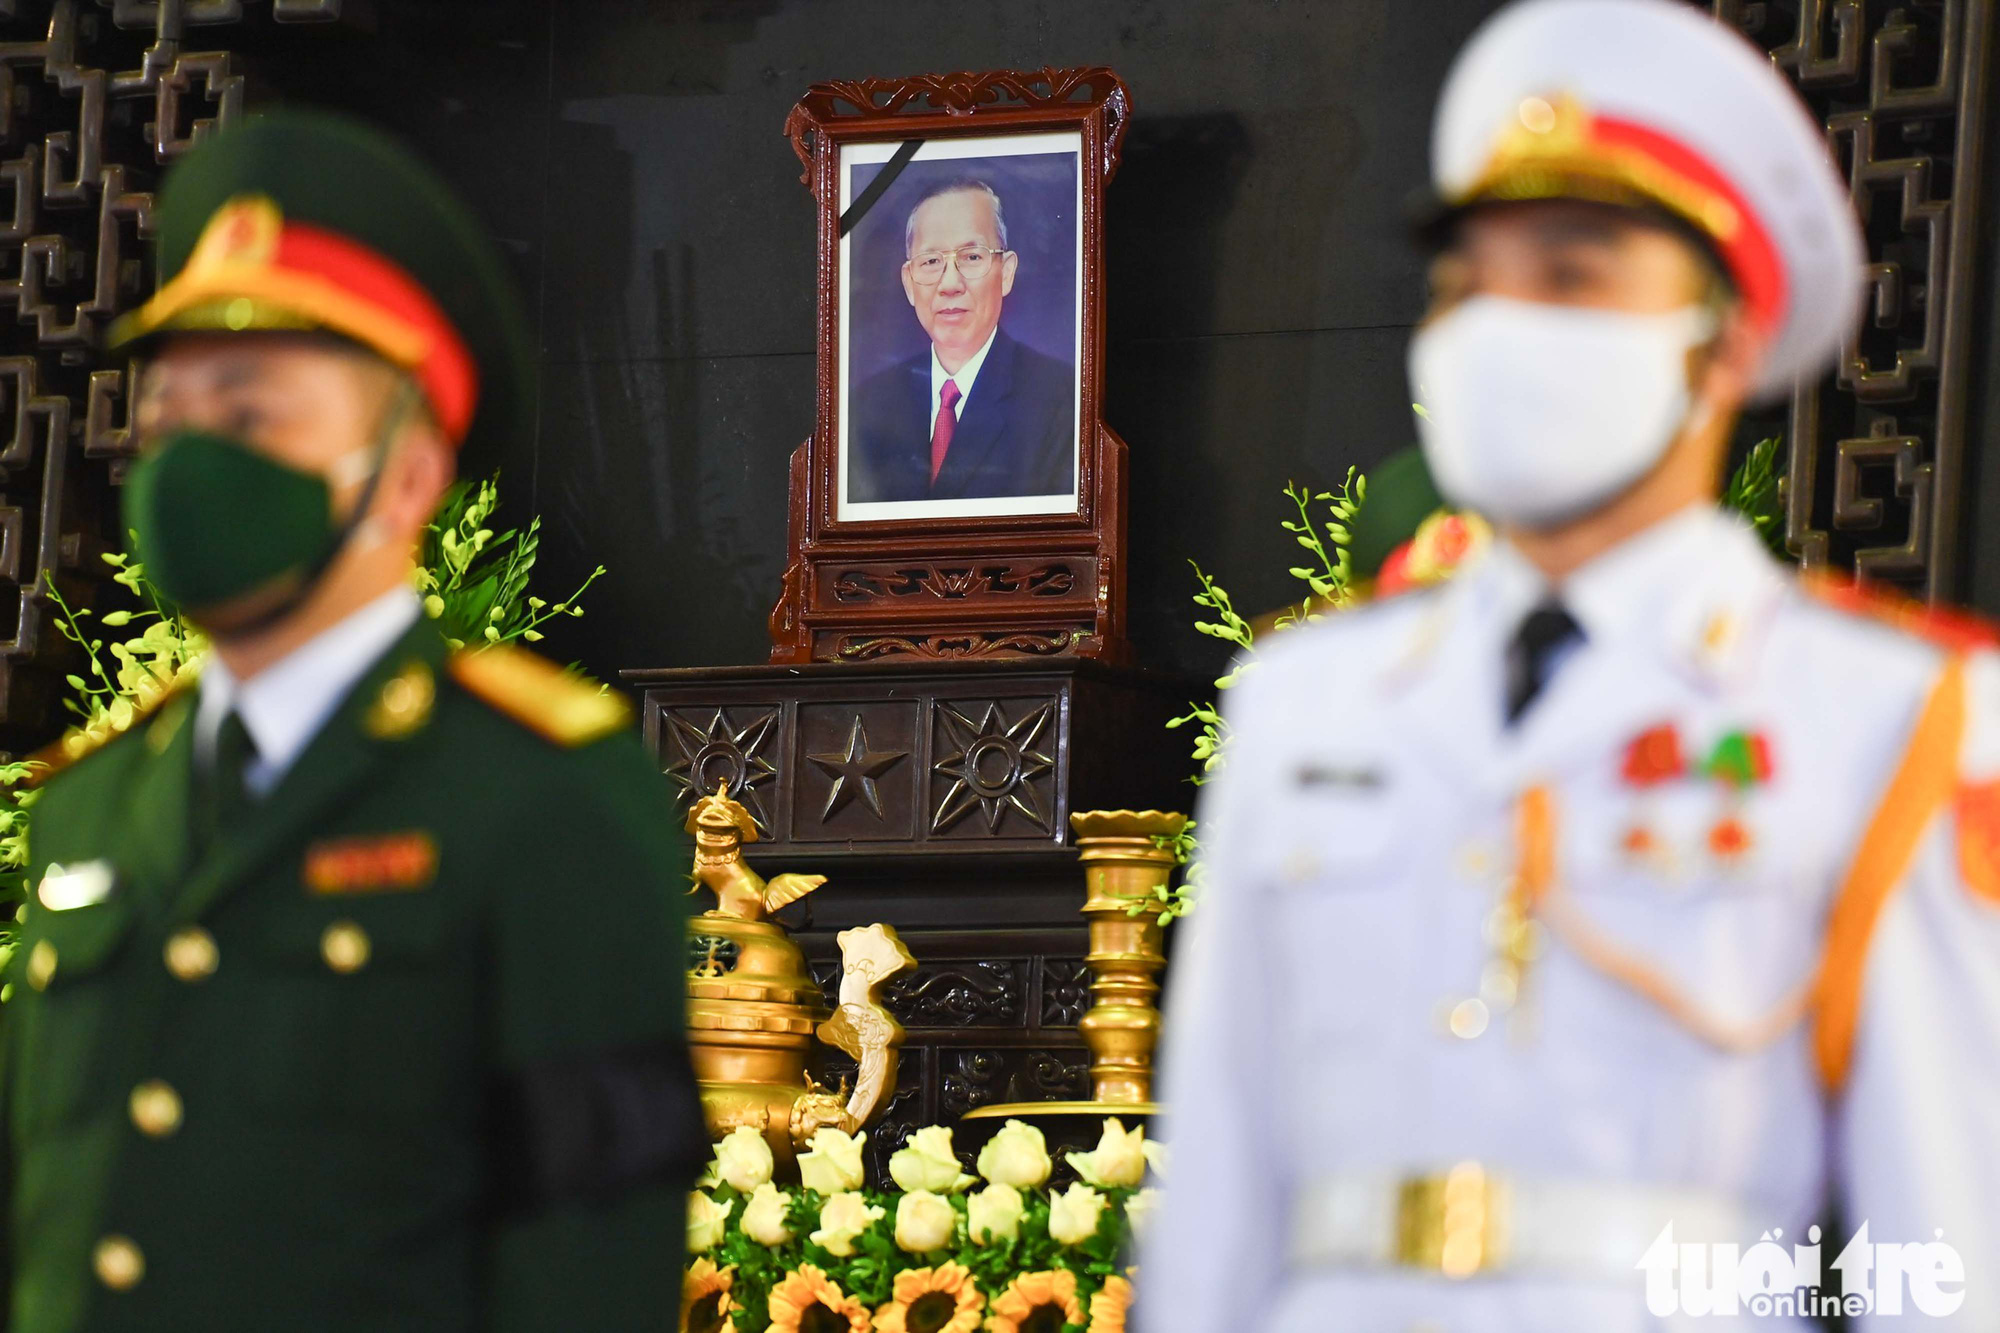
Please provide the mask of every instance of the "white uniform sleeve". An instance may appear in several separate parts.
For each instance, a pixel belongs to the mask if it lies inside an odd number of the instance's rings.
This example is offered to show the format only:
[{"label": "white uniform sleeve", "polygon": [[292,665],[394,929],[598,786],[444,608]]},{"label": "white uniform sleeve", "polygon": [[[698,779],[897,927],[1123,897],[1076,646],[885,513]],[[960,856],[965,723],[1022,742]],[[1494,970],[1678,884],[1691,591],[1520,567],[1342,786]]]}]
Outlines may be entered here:
[{"label": "white uniform sleeve", "polygon": [[[1851,1062],[1840,1096],[1836,1168],[1845,1235],[1827,1238],[1829,1290],[1840,1285],[1830,1262],[1865,1221],[1872,1245],[1932,1246],[1903,1265],[1948,1278],[1954,1259],[1934,1244],[1941,1238],[1963,1266],[1963,1282],[1902,1280],[1901,1315],[1888,1311],[1883,1289],[1893,1279],[1875,1272],[1876,1312],[1855,1322],[1864,1333],[1893,1333],[1914,1323],[1942,1329],[2000,1330],[2000,900],[1966,878],[1960,850],[1962,808],[1946,807],[1925,834],[1902,883],[1881,912],[1869,944]],[[2000,665],[1982,656],[1967,669],[1967,731],[1960,764],[1964,780],[1975,783],[2000,778]],[[1962,1290],[1964,1302],[1948,1319],[1927,1318],[1931,1285],[1946,1299]]]},{"label": "white uniform sleeve", "polygon": [[1256,843],[1251,823],[1277,778],[1259,761],[1272,711],[1260,707],[1266,681],[1253,669],[1227,697],[1232,732],[1226,766],[1202,791],[1197,814],[1206,889],[1196,908],[1180,922],[1169,979],[1162,1069],[1167,1116],[1160,1136],[1172,1149],[1163,1201],[1142,1239],[1135,1318],[1145,1333],[1206,1333],[1263,1328],[1282,1267],[1289,1194],[1271,1112],[1277,1027],[1270,914],[1247,853]]}]

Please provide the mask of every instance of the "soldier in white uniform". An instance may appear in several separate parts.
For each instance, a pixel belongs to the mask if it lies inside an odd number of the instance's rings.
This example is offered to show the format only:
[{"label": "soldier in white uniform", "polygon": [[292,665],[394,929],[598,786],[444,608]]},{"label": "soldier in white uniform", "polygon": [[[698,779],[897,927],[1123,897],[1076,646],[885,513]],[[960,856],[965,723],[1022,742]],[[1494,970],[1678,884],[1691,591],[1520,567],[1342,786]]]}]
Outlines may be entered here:
[{"label": "soldier in white uniform", "polygon": [[1855,1329],[2000,1329],[2000,666],[1981,632],[1791,578],[1713,498],[1738,407],[1824,372],[1856,329],[1865,274],[1857,221],[1819,130],[1760,51],[1689,6],[1661,0],[1527,0],[1496,15],[1459,58],[1436,116],[1433,175],[1443,204],[1433,306],[1410,351],[1425,453],[1444,495],[1493,519],[1502,540],[1453,581],[1277,635],[1226,700],[1234,738],[1199,813],[1209,884],[1175,962],[1164,1061],[1176,1171],[1142,1252],[1138,1306],[1147,1333],[1804,1329],[1838,1309]]}]

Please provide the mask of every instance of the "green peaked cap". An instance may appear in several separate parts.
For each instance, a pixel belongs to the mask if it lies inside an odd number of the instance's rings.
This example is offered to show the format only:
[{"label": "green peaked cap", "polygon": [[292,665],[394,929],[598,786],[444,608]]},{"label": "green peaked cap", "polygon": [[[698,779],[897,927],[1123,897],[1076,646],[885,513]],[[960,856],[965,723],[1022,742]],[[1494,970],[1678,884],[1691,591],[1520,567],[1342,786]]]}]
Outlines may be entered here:
[{"label": "green peaked cap", "polygon": [[[513,277],[481,224],[433,170],[393,137],[352,117],[319,109],[283,108],[245,119],[204,139],[170,170],[153,213],[160,287],[165,289],[181,274],[216,212],[244,197],[269,199],[285,221],[309,224],[386,258],[423,289],[457,334],[478,371],[478,399],[461,443],[488,456],[520,441],[533,423],[533,351]],[[183,328],[223,329],[212,307],[198,312],[167,312],[163,319],[144,307],[114,324],[110,341],[123,346]],[[251,327],[322,327],[293,310],[285,318]],[[355,336],[331,319],[323,327]]]},{"label": "green peaked cap", "polygon": [[1366,497],[1350,524],[1349,555],[1355,577],[1372,580],[1395,549],[1411,539],[1425,519],[1445,506],[1418,447],[1413,446],[1398,452],[1366,472]]}]

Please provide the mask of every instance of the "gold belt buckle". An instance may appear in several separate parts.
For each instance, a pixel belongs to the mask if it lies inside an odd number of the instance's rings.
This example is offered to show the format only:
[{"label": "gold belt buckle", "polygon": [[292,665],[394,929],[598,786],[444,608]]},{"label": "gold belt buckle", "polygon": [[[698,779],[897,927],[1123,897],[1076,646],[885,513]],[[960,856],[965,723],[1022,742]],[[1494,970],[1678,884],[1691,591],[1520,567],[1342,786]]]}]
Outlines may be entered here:
[{"label": "gold belt buckle", "polygon": [[1441,1174],[1407,1178],[1398,1186],[1395,1259],[1399,1265],[1437,1272],[1448,1278],[1461,1279],[1498,1269],[1505,1260],[1505,1216],[1509,1193],[1505,1182],[1491,1175],[1480,1164],[1466,1161]]}]

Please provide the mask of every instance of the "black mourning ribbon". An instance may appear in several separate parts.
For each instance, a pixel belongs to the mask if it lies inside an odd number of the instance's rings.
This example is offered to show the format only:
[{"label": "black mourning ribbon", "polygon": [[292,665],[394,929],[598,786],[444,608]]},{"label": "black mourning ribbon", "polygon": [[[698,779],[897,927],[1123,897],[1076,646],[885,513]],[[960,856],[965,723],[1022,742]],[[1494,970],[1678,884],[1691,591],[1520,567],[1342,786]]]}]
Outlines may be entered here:
[{"label": "black mourning ribbon", "polygon": [[838,234],[843,237],[849,234],[902,173],[923,143],[923,139],[912,139],[901,143],[882,168],[842,214],[838,221]]},{"label": "black mourning ribbon", "polygon": [[669,1040],[540,1062],[496,1080],[492,1090],[490,1196],[494,1209],[503,1216],[533,1214],[569,1204],[603,1206],[648,1187],[687,1188],[705,1165],[710,1147],[699,1097],[681,1040]]},{"label": "black mourning ribbon", "polygon": [[1562,650],[1573,642],[1580,642],[1584,636],[1581,626],[1559,602],[1550,600],[1536,607],[1525,616],[1508,645],[1506,656],[1506,720],[1509,726],[1516,724],[1542,692],[1553,674]]}]

